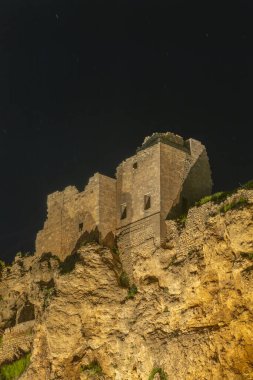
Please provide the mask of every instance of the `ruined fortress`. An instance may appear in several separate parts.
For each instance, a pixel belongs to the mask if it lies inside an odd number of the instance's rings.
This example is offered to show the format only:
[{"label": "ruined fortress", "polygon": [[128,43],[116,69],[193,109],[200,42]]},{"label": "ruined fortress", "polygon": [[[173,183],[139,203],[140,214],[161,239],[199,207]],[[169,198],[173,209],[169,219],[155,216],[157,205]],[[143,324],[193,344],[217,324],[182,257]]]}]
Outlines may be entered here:
[{"label": "ruined fortress", "polygon": [[90,179],[83,192],[79,192],[75,186],[70,186],[61,191],[54,192],[48,196],[47,205],[47,219],[42,230],[37,234],[36,243],[36,254],[51,252],[63,259],[75,250],[76,244],[82,237],[97,231],[99,242],[106,245],[115,237],[125,251],[150,241],[156,246],[160,246],[166,237],[166,220],[181,215],[196,201],[206,195],[211,193],[212,186],[211,173],[206,149],[199,141],[192,139],[185,140],[179,136],[169,132],[165,133],[156,133],[145,139],[141,147],[137,149],[136,154],[122,162],[116,169],[116,179],[97,173]]}]

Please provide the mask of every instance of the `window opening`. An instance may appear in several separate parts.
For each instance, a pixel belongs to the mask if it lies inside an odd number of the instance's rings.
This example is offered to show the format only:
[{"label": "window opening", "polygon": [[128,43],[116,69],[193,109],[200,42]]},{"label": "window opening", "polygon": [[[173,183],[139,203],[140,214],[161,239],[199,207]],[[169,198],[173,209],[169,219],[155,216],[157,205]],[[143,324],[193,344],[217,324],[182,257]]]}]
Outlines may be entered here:
[{"label": "window opening", "polygon": [[127,205],[125,204],[121,204],[121,210],[120,208],[121,215],[120,219],[125,219],[127,216]]},{"label": "window opening", "polygon": [[147,195],[144,195],[144,210],[148,210],[151,206],[151,197],[148,193]]},{"label": "window opening", "polygon": [[83,223],[79,223],[79,232],[83,231]]},{"label": "window opening", "polygon": [[138,167],[138,163],[136,161],[133,165],[133,169],[137,169]]}]

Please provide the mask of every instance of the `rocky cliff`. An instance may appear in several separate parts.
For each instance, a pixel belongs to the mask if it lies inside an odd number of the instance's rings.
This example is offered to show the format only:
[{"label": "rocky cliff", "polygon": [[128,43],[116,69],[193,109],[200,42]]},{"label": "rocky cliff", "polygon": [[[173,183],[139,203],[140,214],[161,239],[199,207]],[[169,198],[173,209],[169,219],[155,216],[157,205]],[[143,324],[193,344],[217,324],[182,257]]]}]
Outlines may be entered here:
[{"label": "rocky cliff", "polygon": [[[0,286],[0,364],[12,363],[31,351],[30,364],[21,376],[22,380],[66,379],[165,380],[253,379],[253,190],[241,190],[221,202],[207,202],[201,206],[190,209],[187,218],[167,222],[167,240],[163,247],[156,247],[150,243],[139,247],[127,258],[119,244],[119,250],[111,250],[94,243],[86,244],[63,262],[49,252],[41,256],[17,257],[11,267],[2,268]],[[127,274],[128,260],[131,260],[132,275]]]}]

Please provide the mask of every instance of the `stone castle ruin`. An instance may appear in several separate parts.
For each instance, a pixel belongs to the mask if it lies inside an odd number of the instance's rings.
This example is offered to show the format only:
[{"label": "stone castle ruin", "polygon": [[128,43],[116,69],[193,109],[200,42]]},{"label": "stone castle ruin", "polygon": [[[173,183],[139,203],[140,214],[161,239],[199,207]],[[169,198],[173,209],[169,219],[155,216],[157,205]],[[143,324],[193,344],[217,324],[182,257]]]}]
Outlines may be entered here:
[{"label": "stone castle ruin", "polygon": [[209,162],[205,147],[198,141],[193,139],[185,140],[179,136],[169,132],[165,133],[156,133],[145,139],[141,147],[137,149],[136,154],[122,162],[116,169],[116,179],[97,173],[90,179],[84,191],[80,192],[73,186],[66,187],[62,192],[58,191],[48,196],[47,206],[48,210],[47,219],[42,230],[37,234],[36,245],[36,253],[51,252],[63,259],[76,249],[77,242],[92,234],[96,235],[100,243],[109,244],[115,236],[125,250],[132,248],[150,240],[157,246],[161,245],[166,237],[166,219],[177,217],[184,212],[200,198],[211,193],[212,183]]}]

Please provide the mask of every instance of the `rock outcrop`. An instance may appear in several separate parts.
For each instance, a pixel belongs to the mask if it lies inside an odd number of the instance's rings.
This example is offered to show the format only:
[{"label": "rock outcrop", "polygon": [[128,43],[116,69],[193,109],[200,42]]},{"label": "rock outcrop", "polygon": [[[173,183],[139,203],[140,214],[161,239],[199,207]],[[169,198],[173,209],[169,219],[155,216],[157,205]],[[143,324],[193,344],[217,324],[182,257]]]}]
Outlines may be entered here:
[{"label": "rock outcrop", "polygon": [[[220,204],[209,203],[190,209],[186,221],[167,221],[167,240],[164,247],[155,247],[151,241],[137,248],[127,257],[119,243],[119,252],[93,243],[80,247],[77,252],[62,262],[55,256],[49,253],[32,257],[17,257],[11,267],[7,267],[1,272],[0,291],[0,327],[1,331],[0,356],[1,363],[11,362],[31,350],[31,363],[20,379],[24,380],[61,379],[83,380],[87,379],[144,380],[153,379],[186,380],[253,380],[253,190],[241,190]],[[127,271],[130,260],[132,271],[128,284]]]}]

